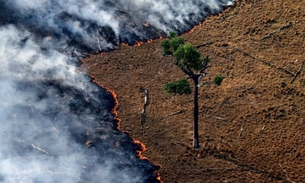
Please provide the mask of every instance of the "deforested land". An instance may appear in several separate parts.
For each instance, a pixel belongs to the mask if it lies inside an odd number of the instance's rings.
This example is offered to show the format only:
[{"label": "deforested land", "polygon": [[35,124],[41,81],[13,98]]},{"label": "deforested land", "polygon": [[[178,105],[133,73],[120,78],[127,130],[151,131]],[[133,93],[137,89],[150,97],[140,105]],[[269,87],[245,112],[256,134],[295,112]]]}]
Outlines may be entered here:
[{"label": "deforested land", "polygon": [[[173,63],[173,58],[162,54],[160,43],[161,39],[135,46],[129,46],[121,45],[113,51],[97,55],[92,55],[85,59],[82,67],[99,83],[116,93],[118,101],[117,112],[121,120],[120,129],[129,133],[134,138],[145,144],[146,149],[143,155],[155,163],[162,166],[159,172],[162,180],[166,183],[237,182],[301,182],[305,180],[305,105],[304,101],[305,91],[305,47],[305,1],[299,0],[240,0],[220,14],[208,18],[188,33],[181,35],[185,40],[193,44],[200,52],[204,56],[208,55],[211,59],[208,75],[201,82],[212,80],[215,75],[222,74],[225,78],[220,86],[212,85],[205,85],[199,89],[199,135],[200,149],[192,149],[193,124],[192,107],[192,95],[183,96],[166,94],[163,89],[165,83],[186,77]],[[146,108],[147,116],[144,133],[141,129],[141,112],[144,102],[144,93],[139,91],[141,87],[149,89],[150,97],[150,103]]]}]

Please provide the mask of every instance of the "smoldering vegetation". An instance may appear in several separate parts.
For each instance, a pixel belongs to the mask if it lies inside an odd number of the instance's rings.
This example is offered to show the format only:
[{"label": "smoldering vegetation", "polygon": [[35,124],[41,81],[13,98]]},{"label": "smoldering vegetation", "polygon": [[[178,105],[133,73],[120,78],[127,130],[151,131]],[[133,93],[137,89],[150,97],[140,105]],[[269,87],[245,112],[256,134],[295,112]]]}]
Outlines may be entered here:
[{"label": "smoldering vegetation", "polygon": [[158,167],[147,161],[140,160],[137,153],[140,147],[127,135],[117,130],[117,122],[111,112],[115,102],[111,94],[93,83],[89,77],[84,74],[77,72],[76,68],[68,64],[71,58],[53,50],[42,50],[29,36],[29,32],[22,32],[13,27],[0,29],[1,42],[0,47],[1,62],[0,83],[1,87],[0,110],[1,123],[0,138],[0,174],[1,182],[98,182],[102,180],[106,182],[157,182],[154,172]]},{"label": "smoldering vegetation", "polygon": [[159,167],[148,161],[140,158],[137,152],[142,149],[129,136],[117,129],[118,122],[111,112],[115,104],[115,100],[111,94],[94,83],[90,77],[76,69],[80,59],[90,53],[111,50],[117,45],[123,42],[133,44],[137,41],[144,41],[164,36],[170,29],[181,33],[191,28],[209,14],[218,12],[231,3],[230,1],[210,0],[177,1],[171,0],[137,1],[77,0],[60,1],[50,0],[14,0],[12,1],[0,1],[0,116],[1,123],[0,136],[0,182],[10,183],[15,182],[109,182],[113,183],[120,182],[132,183],[149,182],[158,182],[155,172]]},{"label": "smoldering vegetation", "polygon": [[32,0],[28,1],[22,0],[14,0],[1,3],[1,24],[13,23],[26,29],[35,34],[37,40],[42,46],[46,37],[52,38],[52,44],[56,49],[69,50],[81,49],[86,52],[98,52],[102,50],[111,50],[114,46],[124,42],[131,45],[138,41],[145,41],[163,36],[170,31],[174,31],[181,33],[189,30],[195,25],[202,21],[206,16],[217,13],[233,2],[229,0],[181,0],[178,2],[174,0],[152,0],[148,1],[140,0],[121,0],[117,1],[107,0],[71,0],[59,2],[55,0]]}]

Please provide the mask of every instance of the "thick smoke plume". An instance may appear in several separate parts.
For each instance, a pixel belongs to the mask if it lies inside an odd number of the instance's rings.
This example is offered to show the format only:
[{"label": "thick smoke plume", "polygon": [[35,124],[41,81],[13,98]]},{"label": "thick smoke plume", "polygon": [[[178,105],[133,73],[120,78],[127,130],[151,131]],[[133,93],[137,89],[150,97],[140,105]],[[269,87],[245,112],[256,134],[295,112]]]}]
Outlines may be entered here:
[{"label": "thick smoke plume", "polygon": [[64,1],[48,0],[14,0],[10,1],[4,2],[1,5],[4,16],[11,15],[5,19],[8,22],[17,24],[28,30],[37,36],[38,41],[44,46],[50,46],[45,39],[50,36],[52,37],[52,42],[57,49],[72,50],[76,47],[90,49],[87,51],[98,51],[110,49],[122,42],[133,44],[137,41],[144,41],[150,39],[157,38],[172,30],[181,33],[187,31],[200,22],[207,16],[218,12],[233,2],[229,0],[127,0],[68,0]]},{"label": "thick smoke plume", "polygon": [[182,0],[178,2],[174,0],[127,0],[123,1],[97,0],[69,0],[65,1],[45,0],[14,0],[8,1],[0,0],[0,121],[1,125],[0,134],[0,182],[8,183],[15,182],[35,183],[46,182],[63,182],[67,183],[84,182],[135,183],[158,182],[154,172],[158,167],[150,162],[139,158],[137,152],[140,148],[129,136],[117,129],[117,121],[111,111],[116,103],[112,95],[92,82],[91,78],[77,70],[78,59],[89,53],[96,53],[100,51],[110,50],[122,42],[133,44],[137,41],[143,41],[159,37],[171,30],[181,33],[188,30],[201,21],[208,15],[220,11],[232,2],[227,0]]},{"label": "thick smoke plume", "polygon": [[27,31],[22,32],[10,26],[0,29],[1,40],[0,45],[1,66],[0,73],[0,84],[1,88],[0,109],[1,124],[0,137],[0,174],[0,182],[81,182],[98,182],[102,180],[106,182],[139,182],[146,179],[143,175],[147,176],[148,180],[152,178],[144,171],[155,170],[155,166],[139,159],[136,155],[137,147],[127,135],[116,130],[116,121],[111,113],[114,103],[111,94],[91,83],[91,79],[77,72],[76,68],[66,63],[70,58],[54,50],[43,50],[30,38]]}]

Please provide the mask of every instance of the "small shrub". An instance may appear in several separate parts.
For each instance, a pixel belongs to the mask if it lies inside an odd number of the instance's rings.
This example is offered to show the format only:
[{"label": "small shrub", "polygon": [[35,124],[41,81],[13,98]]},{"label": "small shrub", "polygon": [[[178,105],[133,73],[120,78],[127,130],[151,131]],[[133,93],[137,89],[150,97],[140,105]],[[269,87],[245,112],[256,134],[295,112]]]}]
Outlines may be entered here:
[{"label": "small shrub", "polygon": [[220,85],[222,82],[224,78],[222,75],[217,75],[216,77],[215,75],[214,82],[216,85]]}]

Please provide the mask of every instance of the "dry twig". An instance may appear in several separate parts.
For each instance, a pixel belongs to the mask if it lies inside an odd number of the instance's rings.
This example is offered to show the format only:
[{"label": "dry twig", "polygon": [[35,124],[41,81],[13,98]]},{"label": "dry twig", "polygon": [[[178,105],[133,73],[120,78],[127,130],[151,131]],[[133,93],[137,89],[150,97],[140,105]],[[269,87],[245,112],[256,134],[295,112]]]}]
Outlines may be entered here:
[{"label": "dry twig", "polygon": [[296,73],[294,77],[291,81],[291,84],[294,82],[297,77],[301,72],[302,68],[303,69],[305,62],[305,60],[304,60],[301,65],[299,69]]},{"label": "dry twig", "polygon": [[179,110],[179,111],[174,112],[165,116],[160,118],[160,120],[164,119],[171,116],[183,113],[184,111],[183,110]]},{"label": "dry twig", "polygon": [[288,28],[289,28],[293,25],[292,22],[289,22],[289,23],[282,26],[276,30],[268,34],[259,40],[261,40],[261,41],[266,39],[270,37],[274,34],[280,31],[281,30]]},{"label": "dry twig", "polygon": [[255,57],[246,52],[245,52],[238,48],[236,48],[236,52],[237,51],[244,54],[244,55],[249,57],[256,61],[260,62],[266,65],[279,70],[294,77],[295,75],[295,74],[289,71],[288,70],[281,67],[275,65],[274,63],[267,61],[262,60]]}]

